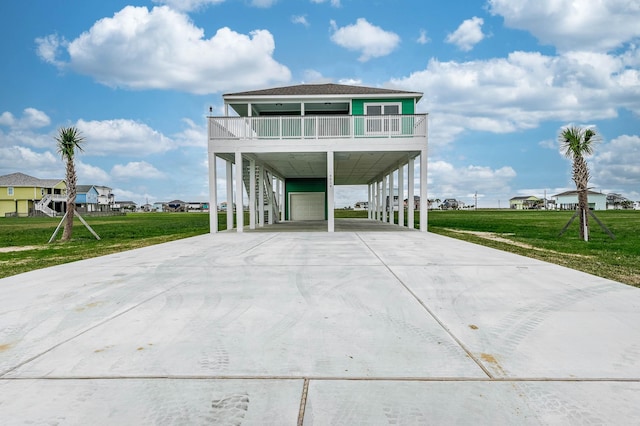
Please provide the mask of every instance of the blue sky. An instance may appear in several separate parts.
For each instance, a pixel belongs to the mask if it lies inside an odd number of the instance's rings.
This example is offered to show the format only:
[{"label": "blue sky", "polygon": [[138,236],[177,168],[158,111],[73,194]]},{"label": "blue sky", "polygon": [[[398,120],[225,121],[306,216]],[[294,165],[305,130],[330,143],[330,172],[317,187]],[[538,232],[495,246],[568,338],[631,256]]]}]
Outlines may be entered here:
[{"label": "blue sky", "polygon": [[[484,1],[300,0],[207,0],[99,1],[7,0],[0,2],[0,39],[3,59],[0,76],[0,175],[21,172],[42,178],[64,178],[64,166],[56,153],[54,137],[61,126],[77,126],[86,138],[85,150],[76,160],[80,183],[112,186],[117,199],[140,203],[173,200],[208,201],[206,117],[210,105],[222,115],[222,93],[297,84],[329,82],[404,89],[425,93],[417,110],[429,113],[429,198],[456,198],[472,205],[477,191],[479,207],[507,207],[509,198],[520,195],[548,196],[573,188],[570,162],[561,155],[556,137],[562,127],[571,124],[596,127],[602,138],[589,162],[594,190],[619,193],[637,202],[640,196],[640,4],[626,0],[488,0]],[[366,189],[337,188],[336,206],[350,205],[366,196]]]}]

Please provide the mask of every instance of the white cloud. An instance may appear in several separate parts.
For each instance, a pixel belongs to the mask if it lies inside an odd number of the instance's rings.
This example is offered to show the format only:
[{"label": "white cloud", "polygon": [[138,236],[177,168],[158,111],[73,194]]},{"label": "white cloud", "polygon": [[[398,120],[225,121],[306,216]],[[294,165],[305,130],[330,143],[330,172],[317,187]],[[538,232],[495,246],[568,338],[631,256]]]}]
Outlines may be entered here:
[{"label": "white cloud", "polygon": [[465,20],[455,31],[447,36],[446,41],[448,43],[455,44],[460,49],[464,51],[469,51],[478,43],[483,40],[485,36],[482,31],[482,26],[484,22],[482,18],[474,17],[473,18]]},{"label": "white cloud", "polygon": [[251,0],[251,5],[255,7],[266,8],[270,7],[278,1],[276,0]]},{"label": "white cloud", "polygon": [[[638,71],[627,69],[620,57],[603,54],[573,52],[558,56],[546,56],[539,53],[513,52],[508,57],[464,62],[431,60],[425,70],[416,72],[407,77],[390,81],[390,86],[422,91],[426,94],[418,108],[440,118],[439,126],[503,133],[533,128],[548,120],[578,121],[582,122],[616,117],[619,107],[640,113],[640,80]],[[441,140],[431,134],[430,142],[445,143],[450,140]],[[450,136],[455,136],[456,132],[447,130]]]},{"label": "white cloud", "polygon": [[[64,63],[48,53],[39,55],[46,61],[63,65],[79,73],[91,76],[99,82],[111,87],[123,87],[133,89],[173,89],[199,94],[207,94],[237,88],[255,87],[288,82],[291,76],[289,69],[275,61],[272,56],[275,48],[273,36],[266,30],[256,30],[247,35],[237,33],[228,28],[220,28],[212,38],[205,38],[203,30],[195,26],[188,16],[166,6],[156,7],[150,11],[145,7],[127,6],[112,17],[99,20],[90,29],[68,44],[69,61]],[[46,37],[38,40],[38,49],[50,52],[52,43]]]},{"label": "white cloud", "polygon": [[426,44],[430,42],[430,38],[426,36],[428,35],[427,34],[426,30],[422,29],[420,30],[420,34],[416,42],[420,44]]},{"label": "white cloud", "polygon": [[0,116],[0,125],[6,126],[15,129],[32,129],[44,127],[49,125],[51,121],[47,114],[34,108],[24,108],[24,110],[21,118],[17,118],[10,112],[3,112]]},{"label": "white cloud", "polygon": [[320,4],[325,3],[329,3],[334,7],[341,7],[341,0],[311,0],[312,3]]},{"label": "white cloud", "polygon": [[192,120],[186,118],[181,121],[185,122],[186,128],[172,137],[177,146],[185,147],[188,146],[207,148],[207,130],[206,126],[199,126]]},{"label": "white cloud", "polygon": [[75,124],[86,139],[84,150],[87,155],[102,155],[135,156],[166,152],[176,147],[174,141],[146,125],[132,120],[121,119],[98,121],[86,121],[81,119]]},{"label": "white cloud", "polygon": [[161,4],[165,4],[178,11],[183,11],[187,12],[201,9],[209,5],[213,5],[221,3],[226,0],[153,0],[154,3]]},{"label": "white cloud", "polygon": [[333,30],[331,40],[340,46],[353,51],[360,51],[361,55],[358,61],[365,62],[372,58],[380,57],[388,55],[400,44],[400,37],[394,33],[373,25],[363,18],[358,18],[355,24],[339,28],[335,22],[331,20],[331,26]]},{"label": "white cloud", "polygon": [[121,164],[114,165],[111,171],[111,175],[114,179],[121,180],[148,179],[153,179],[164,178],[165,175],[149,163],[142,161],[140,162],[130,162],[124,165],[119,165]]},{"label": "white cloud", "polygon": [[440,160],[430,161],[428,171],[430,188],[436,188],[434,194],[434,189],[431,189],[432,193],[429,198],[464,198],[476,191],[484,197],[490,197],[511,192],[510,181],[517,176],[513,168],[509,166],[505,166],[498,169],[491,169],[491,167],[470,165],[465,167],[456,167],[450,163]]},{"label": "white cloud", "polygon": [[60,37],[56,34],[52,34],[47,36],[35,39],[37,49],[36,53],[43,61],[60,67],[64,67],[64,62],[57,59],[61,49],[67,47],[68,43],[65,39]]},{"label": "white cloud", "polygon": [[15,145],[16,146],[0,147],[0,175],[12,173],[18,171],[36,170],[44,176],[64,176],[64,169],[61,160],[50,151],[40,152],[33,151],[29,148]]},{"label": "white cloud", "polygon": [[594,155],[591,161],[592,165],[592,169],[593,181],[600,187],[619,188],[620,193],[622,188],[639,190],[640,186],[640,136],[636,135],[622,135],[608,142],[596,146]]},{"label": "white cloud", "polygon": [[111,180],[109,174],[99,167],[90,165],[79,160],[75,160],[75,165],[78,177],[79,184],[102,185],[107,185]]},{"label": "white cloud", "polygon": [[292,23],[299,24],[301,24],[306,27],[309,27],[310,25],[306,18],[306,15],[293,15],[291,19]]},{"label": "white cloud", "polygon": [[492,14],[502,16],[507,27],[529,31],[543,43],[556,46],[560,51],[579,50],[608,51],[640,37],[640,3],[636,1],[622,0],[540,0],[533,1],[521,0],[489,0],[489,9]]}]

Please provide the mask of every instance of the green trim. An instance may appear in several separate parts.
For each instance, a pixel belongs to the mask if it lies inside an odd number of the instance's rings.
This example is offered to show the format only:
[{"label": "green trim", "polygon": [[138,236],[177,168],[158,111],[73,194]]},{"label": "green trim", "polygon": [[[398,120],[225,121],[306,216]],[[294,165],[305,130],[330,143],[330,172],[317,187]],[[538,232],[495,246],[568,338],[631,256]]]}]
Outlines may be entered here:
[{"label": "green trim", "polygon": [[352,99],[351,114],[354,115],[364,115],[364,103],[401,103],[402,107],[401,114],[406,115],[410,115],[415,114],[414,101],[413,98],[377,99],[374,98],[370,99]]}]

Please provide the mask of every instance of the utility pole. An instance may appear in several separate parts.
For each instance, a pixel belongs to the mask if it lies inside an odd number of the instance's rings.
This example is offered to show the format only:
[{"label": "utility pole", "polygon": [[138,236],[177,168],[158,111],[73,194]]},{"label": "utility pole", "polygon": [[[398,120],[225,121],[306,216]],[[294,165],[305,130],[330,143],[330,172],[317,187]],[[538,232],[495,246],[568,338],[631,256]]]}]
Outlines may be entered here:
[{"label": "utility pole", "polygon": [[477,191],[475,191],[474,198],[474,210],[478,211],[477,210]]}]

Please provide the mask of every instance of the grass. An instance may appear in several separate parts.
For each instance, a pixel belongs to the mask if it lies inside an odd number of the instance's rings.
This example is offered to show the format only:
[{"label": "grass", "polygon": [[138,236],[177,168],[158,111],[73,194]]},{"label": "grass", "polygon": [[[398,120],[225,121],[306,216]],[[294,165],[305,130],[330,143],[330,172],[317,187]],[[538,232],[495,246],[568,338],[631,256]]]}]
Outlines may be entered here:
[{"label": "grass", "polygon": [[[429,211],[429,231],[558,264],[639,287],[640,279],[640,211],[604,211],[595,213],[616,236],[614,241],[591,219],[591,242],[585,243],[579,239],[577,219],[563,236],[557,236],[573,212],[492,210],[472,211]],[[108,217],[86,217],[87,221],[102,238],[98,242],[78,220],[75,224],[73,240],[67,243],[46,244],[59,222],[59,218],[0,218],[0,278],[41,268],[203,234],[209,232],[209,215],[205,213],[143,213]],[[366,217],[366,212],[336,209],[336,217]],[[220,229],[226,228],[226,214],[218,215]],[[419,215],[416,211],[415,220],[419,222]]]}]

